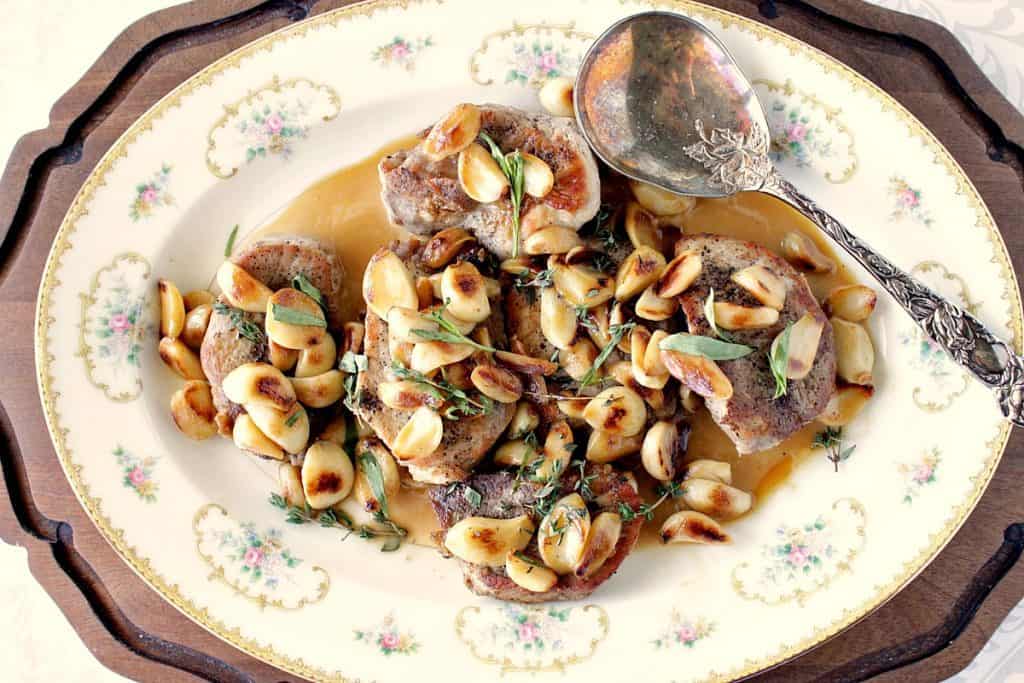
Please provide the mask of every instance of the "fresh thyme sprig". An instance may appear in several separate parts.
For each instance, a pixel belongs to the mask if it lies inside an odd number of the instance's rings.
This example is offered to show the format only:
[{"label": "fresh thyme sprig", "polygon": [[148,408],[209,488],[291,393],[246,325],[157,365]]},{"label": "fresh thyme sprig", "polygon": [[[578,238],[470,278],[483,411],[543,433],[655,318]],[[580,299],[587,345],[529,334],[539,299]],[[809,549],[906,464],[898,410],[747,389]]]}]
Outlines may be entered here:
[{"label": "fresh thyme sprig", "polygon": [[529,287],[545,288],[553,285],[553,269],[548,268],[534,274],[529,269],[525,269],[521,272],[515,275],[516,280],[515,285],[517,289],[522,289]]},{"label": "fresh thyme sprig", "polygon": [[224,254],[225,258],[230,257],[236,240],[239,229],[239,225],[235,224],[230,233],[225,246]]},{"label": "fresh thyme sprig", "polygon": [[578,492],[585,501],[593,501],[596,497],[590,485],[593,480],[597,478],[597,474],[587,475],[585,471],[587,462],[584,458],[572,462],[571,464],[577,467],[579,471],[579,476],[574,486],[574,490]]},{"label": "fresh thyme sprig", "polygon": [[644,518],[647,522],[653,520],[655,509],[667,500],[681,497],[685,492],[685,488],[682,483],[670,481],[656,489],[656,493],[659,494],[659,498],[652,504],[644,503],[635,509],[623,502],[620,502],[618,507],[620,516],[624,522],[628,522],[640,517]]},{"label": "fresh thyme sprig", "polygon": [[593,365],[584,375],[580,380],[579,385],[581,389],[596,383],[598,371],[621,341],[627,333],[636,326],[635,321],[609,326],[610,341],[601,351],[595,359]]},{"label": "fresh thyme sprig", "polygon": [[[553,462],[550,474],[542,482],[542,486],[535,496],[534,502],[531,506],[537,516],[542,518],[547,515],[560,497],[561,491],[561,485],[560,481],[563,470],[562,461],[557,460]],[[543,458],[537,457],[533,462],[539,463],[544,462]],[[537,467],[533,467],[534,473],[535,476]]]},{"label": "fresh thyme sprig", "polygon": [[493,408],[493,401],[485,396],[480,396],[478,400],[471,399],[465,391],[456,387],[445,381],[431,379],[419,372],[405,367],[396,361],[392,366],[392,370],[398,378],[415,382],[427,388],[429,392],[437,398],[449,404],[442,415],[448,419],[455,420],[462,416],[466,417],[490,413]]},{"label": "fresh thyme sprig", "polygon": [[357,459],[359,470],[366,478],[372,493],[378,504],[378,509],[373,512],[374,520],[378,523],[383,525],[390,530],[397,541],[393,547],[382,546],[382,551],[389,551],[396,550],[401,543],[401,539],[408,534],[406,530],[400,527],[391,519],[388,506],[388,502],[384,486],[383,475],[380,464],[374,455],[363,452]]},{"label": "fresh thyme sprig", "polygon": [[617,246],[617,239],[614,233],[615,224],[607,220],[615,215],[613,205],[606,203],[602,203],[595,217],[581,228],[581,232],[585,232],[587,228],[593,225],[591,229],[591,234],[602,242],[606,250],[610,250]]},{"label": "fresh thyme sprig", "polygon": [[382,552],[389,552],[397,549],[400,545],[402,540],[407,534],[406,530],[394,525],[381,529],[371,527],[364,525],[355,525],[352,519],[340,510],[328,509],[317,512],[307,504],[302,508],[289,505],[282,496],[276,493],[271,493],[269,500],[271,505],[286,512],[285,521],[290,524],[300,525],[310,523],[317,523],[323,528],[336,528],[346,532],[342,540],[346,540],[352,533],[365,540],[380,538],[385,538],[384,544],[380,547]]},{"label": "fresh thyme sprig", "polygon": [[447,302],[441,307],[421,316],[426,320],[435,322],[441,330],[413,329],[412,332],[423,339],[434,341],[439,341],[456,344],[464,344],[485,352],[495,352],[497,349],[477,342],[461,332],[453,323],[445,318],[443,314],[447,307]]},{"label": "fresh thyme sprig", "polygon": [[520,231],[520,213],[524,190],[524,159],[519,149],[505,155],[496,142],[487,134],[482,131],[479,135],[487,144],[493,157],[510,184],[510,198],[512,206],[513,235],[512,258],[518,257],[519,253]]},{"label": "fresh thyme sprig", "polygon": [[845,448],[843,446],[842,431],[842,427],[828,427],[816,434],[812,443],[812,447],[817,448],[821,448],[825,450],[828,458],[834,465],[835,471],[838,472],[839,464],[847,460],[852,454],[857,445],[851,445]]},{"label": "fresh thyme sprig", "polygon": [[214,303],[214,309],[217,313],[228,316],[231,324],[238,332],[241,336],[258,345],[264,343],[265,339],[263,330],[256,324],[245,317],[245,312],[240,309],[229,306],[221,302]]}]

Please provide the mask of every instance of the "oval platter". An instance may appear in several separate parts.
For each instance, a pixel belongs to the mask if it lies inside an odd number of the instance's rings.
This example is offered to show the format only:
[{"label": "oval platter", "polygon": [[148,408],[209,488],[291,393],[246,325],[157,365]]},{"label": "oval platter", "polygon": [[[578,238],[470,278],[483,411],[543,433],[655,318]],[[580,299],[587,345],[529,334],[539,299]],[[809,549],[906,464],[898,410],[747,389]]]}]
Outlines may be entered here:
[{"label": "oval platter", "polygon": [[905,109],[870,82],[818,50],[753,21],[692,2],[642,3],[596,0],[494,4],[485,13],[471,0],[378,0],[325,13],[262,38],[214,63],[170,93],[139,119],[103,157],[78,194],[56,237],[41,283],[36,328],[38,379],[49,429],[66,475],[89,516],[124,560],[163,597],[208,630],[246,652],[298,676],[335,681],[424,679],[455,671],[471,680],[488,680],[516,670],[597,681],[625,681],[642,661],[647,680],[731,680],[770,667],[823,642],[891,598],[942,549],[975,506],[996,467],[1009,434],[988,391],[966,376],[884,295],[869,326],[877,351],[875,397],[846,433],[857,448],[836,473],[823,455],[805,463],[752,513],[729,527],[735,543],[727,547],[641,548],[609,584],[583,602],[524,607],[475,597],[463,589],[460,573],[434,550],[411,545],[389,554],[315,525],[293,526],[266,500],[274,485],[272,470],[240,455],[227,441],[195,443],[174,431],[166,401],[178,385],[157,356],[156,277],[200,285],[215,271],[232,225],[251,232],[314,181],[433,121],[456,101],[498,102],[536,109],[536,90],[548,77],[572,74],[592,38],[620,17],[657,6],[695,17],[721,36],[759,91],[771,126],[773,154],[786,177],[900,265],[963,305],[1020,348],[1022,318],[1017,283],[997,228],[967,176],[935,138]]}]

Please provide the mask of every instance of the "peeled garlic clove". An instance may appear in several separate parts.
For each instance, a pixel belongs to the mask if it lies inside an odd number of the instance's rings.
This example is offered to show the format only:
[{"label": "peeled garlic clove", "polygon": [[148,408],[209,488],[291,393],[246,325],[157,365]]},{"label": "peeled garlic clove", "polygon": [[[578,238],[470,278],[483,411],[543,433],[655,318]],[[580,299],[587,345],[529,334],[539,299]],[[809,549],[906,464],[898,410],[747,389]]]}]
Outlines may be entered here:
[{"label": "peeled garlic clove", "polygon": [[[616,302],[612,307],[609,316],[609,323],[610,327],[621,326],[633,320],[629,317],[625,305],[621,302]],[[631,352],[630,343],[630,339],[628,335],[623,335],[617,346],[621,352],[627,354]]]},{"label": "peeled garlic clove", "polygon": [[527,546],[536,527],[528,515],[521,515],[510,519],[498,519],[472,516],[459,521],[446,532],[444,545],[455,557],[472,564],[496,567],[503,566],[509,553],[520,551]]},{"label": "peeled garlic clove", "polygon": [[[635,327],[630,336],[630,353],[631,375],[640,386],[650,389],[659,390],[665,387],[669,378],[668,370],[660,360],[660,353],[653,354],[652,349],[657,349],[656,342],[658,343],[667,336],[662,330],[656,331],[657,339],[642,326]],[[629,382],[622,382],[626,386]]]},{"label": "peeled garlic clove", "polygon": [[166,365],[182,377],[188,380],[205,380],[206,378],[197,355],[180,340],[164,336],[158,344],[158,352],[160,357]]},{"label": "peeled garlic clove", "polygon": [[492,203],[501,198],[509,184],[508,179],[492,155],[479,144],[473,143],[459,153],[457,169],[459,182],[462,189],[469,197],[475,201],[483,203]]},{"label": "peeled garlic clove", "polygon": [[268,340],[268,352],[270,364],[282,372],[286,372],[295,367],[299,357],[299,351],[281,346],[271,340]]},{"label": "peeled garlic clove", "polygon": [[597,463],[607,463],[637,452],[641,450],[643,441],[643,436],[639,434],[627,436],[605,432],[598,430],[593,430],[589,437],[586,452],[586,460]]},{"label": "peeled garlic clove", "polygon": [[696,412],[700,407],[702,403],[701,397],[685,385],[680,385],[679,392],[680,402],[684,409],[691,414]]},{"label": "peeled garlic clove", "polygon": [[662,321],[671,317],[677,311],[678,303],[675,298],[660,298],[655,292],[656,284],[646,288],[634,304],[634,309],[638,317],[652,321]]},{"label": "peeled garlic clove", "polygon": [[659,297],[667,299],[674,298],[681,294],[693,284],[701,274],[703,264],[699,253],[687,250],[674,257],[666,266],[654,289],[654,293]]},{"label": "peeled garlic clove", "polygon": [[499,350],[494,355],[496,360],[506,367],[516,372],[529,375],[539,375],[546,376],[554,374],[559,367],[554,363],[546,360],[511,352]]},{"label": "peeled garlic clove", "polygon": [[262,405],[286,412],[296,402],[296,394],[288,379],[277,369],[269,364],[256,362],[241,365],[230,372],[222,381],[222,389],[228,400],[241,405]]},{"label": "peeled garlic clove", "polygon": [[[365,511],[373,513],[381,511],[388,501],[393,500],[398,493],[401,485],[400,474],[394,456],[375,438],[363,438],[357,444],[355,452],[356,480],[354,487],[354,494],[360,505]],[[368,479],[366,473],[369,463],[367,459],[372,459],[376,464],[376,468],[380,473],[380,483],[385,500],[382,505]]]},{"label": "peeled garlic clove", "polygon": [[[590,339],[583,338],[576,341],[566,349],[559,351],[558,357],[560,365],[571,378],[577,381],[582,380],[587,373],[591,371],[598,356],[599,352]],[[604,375],[603,367],[595,374],[599,378]]]},{"label": "peeled garlic clove", "polygon": [[807,312],[794,324],[790,331],[787,358],[786,378],[795,380],[804,378],[810,373],[819,345],[822,332],[824,328],[824,321],[818,319],[812,313]]},{"label": "peeled garlic clove", "polygon": [[344,375],[338,369],[333,369],[319,375],[311,377],[293,377],[291,381],[297,400],[304,405],[311,408],[325,408],[339,401],[344,394]]},{"label": "peeled garlic clove", "polygon": [[661,354],[662,361],[671,375],[702,397],[724,400],[731,398],[733,394],[733,387],[730,380],[715,362],[705,357],[662,349]]},{"label": "peeled garlic clove", "polygon": [[457,105],[432,127],[422,144],[423,152],[433,161],[439,161],[445,158],[459,153],[473,144],[479,134],[481,127],[481,112],[474,104],[462,103]]},{"label": "peeled garlic clove", "polygon": [[877,295],[874,290],[862,285],[848,285],[833,289],[826,300],[824,308],[829,316],[836,316],[850,322],[861,322],[867,319],[874,310],[877,300]]},{"label": "peeled garlic clove", "polygon": [[575,569],[575,574],[584,579],[592,577],[614,553],[621,535],[622,527],[622,520],[619,514],[612,512],[602,512],[593,519],[586,540],[584,549]]},{"label": "peeled garlic clove", "polygon": [[363,343],[365,332],[365,327],[362,323],[356,322],[348,322],[343,325],[342,343],[338,351],[339,358],[350,352],[356,354],[362,353]]},{"label": "peeled garlic clove", "polygon": [[341,447],[329,441],[317,441],[306,450],[301,469],[301,476],[304,493],[308,504],[313,508],[319,510],[325,509],[339,502],[349,495],[353,487],[355,477],[353,465],[349,457]]},{"label": "peeled garlic clove", "polygon": [[177,338],[184,328],[185,318],[185,308],[180,292],[173,282],[162,279],[158,281],[158,287],[160,306],[160,327],[161,335],[165,337]]},{"label": "peeled garlic clove", "polygon": [[424,374],[428,374],[442,367],[456,363],[469,357],[476,351],[473,347],[466,344],[456,344],[439,341],[431,341],[417,344],[413,347],[409,360],[411,369]]},{"label": "peeled garlic clove", "polygon": [[731,539],[718,522],[703,513],[690,510],[683,510],[673,514],[663,522],[660,532],[660,536],[663,543],[684,543],[723,544],[730,543]]},{"label": "peeled garlic clove", "polygon": [[439,327],[436,322],[427,318],[414,309],[396,306],[387,311],[388,335],[398,341],[417,344],[428,340],[420,332],[429,334],[439,332]]},{"label": "peeled garlic clove", "polygon": [[548,287],[541,290],[540,305],[540,326],[542,334],[552,345],[559,349],[565,349],[569,347],[576,335],[578,321],[575,309],[552,287]]},{"label": "peeled garlic clove", "polygon": [[554,116],[565,117],[574,117],[574,105],[573,100],[574,80],[566,77],[549,78],[539,90],[539,99],[542,106],[547,112]]},{"label": "peeled garlic clove", "polygon": [[568,467],[571,456],[574,449],[572,432],[567,422],[561,420],[552,425],[545,440],[543,451],[543,461],[536,469],[535,478],[540,481],[546,481],[558,478]]},{"label": "peeled garlic clove", "polygon": [[442,230],[433,235],[422,248],[419,255],[420,260],[428,267],[435,270],[441,269],[453,260],[465,246],[475,242],[475,238],[463,228],[454,227]]},{"label": "peeled garlic clove", "polygon": [[610,277],[590,267],[582,265],[568,265],[557,263],[552,266],[552,282],[559,293],[573,306],[591,308],[602,305],[614,296],[613,282]]},{"label": "peeled garlic clove", "polygon": [[495,463],[503,466],[518,467],[533,461],[539,454],[532,446],[522,439],[513,439],[502,444],[496,449],[493,458]]},{"label": "peeled garlic clove", "polygon": [[746,307],[726,302],[715,301],[714,306],[715,323],[720,327],[727,330],[739,330],[762,329],[769,327],[777,323],[779,318],[779,310],[765,306],[755,307]]},{"label": "peeled garlic clove", "polygon": [[614,295],[617,300],[624,301],[631,299],[652,284],[658,281],[666,266],[665,258],[660,252],[648,246],[639,246],[622,262],[616,275],[616,282]]},{"label": "peeled garlic clove", "polygon": [[583,413],[590,398],[585,398],[582,400],[575,398],[564,398],[556,400],[556,404],[560,412],[568,418],[569,418],[571,423],[577,426],[581,426],[586,423],[583,419]]},{"label": "peeled garlic clove", "polygon": [[551,570],[518,551],[511,551],[506,555],[505,570],[508,577],[515,583],[521,587],[532,592],[543,593],[554,587],[558,580],[558,576]]},{"label": "peeled garlic clove", "polygon": [[540,416],[536,407],[532,404],[526,401],[520,401],[517,405],[511,421],[505,435],[511,439],[521,439],[538,427],[540,422]]},{"label": "peeled garlic clove", "polygon": [[395,306],[399,306],[417,310],[419,301],[412,275],[398,256],[391,250],[383,248],[374,253],[365,269],[362,284],[362,294],[367,307],[380,318],[386,320],[388,310]]},{"label": "peeled garlic clove", "polygon": [[523,243],[525,253],[533,255],[564,254],[582,245],[582,240],[576,231],[570,228],[558,226],[548,226],[530,234]]},{"label": "peeled garlic clove", "polygon": [[273,293],[270,289],[243,269],[229,261],[225,261],[217,271],[216,280],[225,298],[231,306],[235,307],[247,312],[262,313],[266,310],[268,301]]},{"label": "peeled garlic clove", "polygon": [[289,507],[295,507],[305,511],[306,500],[301,477],[300,468],[288,463],[281,463],[278,468],[278,481],[280,486],[281,496]]},{"label": "peeled garlic clove", "polygon": [[191,380],[186,383],[184,387],[173,394],[170,403],[172,417],[178,429],[188,437],[197,440],[203,440],[214,436],[218,431],[215,421],[216,409],[213,402],[209,384],[205,381]]},{"label": "peeled garlic clove", "polygon": [[873,386],[851,384],[840,386],[830,400],[822,414],[816,419],[823,424],[830,427],[843,427],[850,423],[863,409],[874,392]]},{"label": "peeled garlic clove", "polygon": [[727,462],[719,461],[708,459],[698,459],[690,462],[685,465],[683,473],[683,479],[702,479],[720,482],[726,484],[732,484],[732,478],[731,465]]},{"label": "peeled garlic clove", "polygon": [[202,304],[190,310],[185,316],[184,326],[181,332],[181,338],[187,346],[195,350],[200,350],[213,310],[212,305],[206,304]]},{"label": "peeled garlic clove", "polygon": [[546,565],[558,574],[566,574],[573,573],[581,560],[591,525],[589,512],[583,499],[578,493],[572,493],[558,500],[541,522],[537,535],[538,549],[540,556]]},{"label": "peeled garlic clove", "polygon": [[425,406],[439,408],[442,402],[435,394],[430,392],[419,382],[400,380],[399,381],[383,382],[378,385],[378,397],[384,405],[391,409],[404,411],[413,410]]},{"label": "peeled garlic clove", "polygon": [[658,216],[666,216],[684,213],[690,210],[696,203],[695,198],[675,194],[649,183],[636,180],[630,180],[630,187],[637,202],[647,210]]},{"label": "peeled garlic clove", "polygon": [[785,259],[798,268],[817,273],[828,273],[834,271],[835,265],[830,258],[825,255],[811,238],[801,232],[787,232],[781,243],[781,248]]},{"label": "peeled garlic clove", "polygon": [[847,382],[864,385],[872,383],[874,359],[874,349],[870,338],[865,328],[856,323],[833,317],[830,321],[832,325],[834,334],[836,351],[837,371],[838,376]]},{"label": "peeled garlic clove", "polygon": [[271,440],[288,453],[300,453],[305,448],[309,438],[309,420],[306,412],[302,405],[296,402],[288,412],[283,412],[275,408],[257,404],[250,404],[245,406],[247,412],[258,429]]},{"label": "peeled garlic clove", "polygon": [[514,403],[519,400],[523,393],[522,383],[516,375],[509,371],[494,365],[477,365],[472,372],[470,378],[474,387],[484,395],[500,403]]},{"label": "peeled garlic clove", "polygon": [[642,398],[633,390],[622,386],[606,389],[590,400],[584,411],[584,419],[593,429],[629,437],[638,434],[643,430],[646,419],[646,407]]},{"label": "peeled garlic clove", "polygon": [[413,460],[426,457],[436,451],[440,444],[443,436],[443,422],[438,413],[428,407],[424,406],[415,410],[407,422],[399,431],[391,445],[395,456],[403,460]]},{"label": "peeled garlic clove", "polygon": [[611,343],[611,337],[609,328],[610,324],[609,306],[606,304],[586,309],[585,316],[582,320],[585,324],[585,328],[591,339],[597,347],[602,349]]},{"label": "peeled garlic clove", "polygon": [[322,375],[334,367],[338,358],[337,349],[333,336],[329,333],[325,333],[318,344],[301,350],[294,371],[295,377],[302,378]]},{"label": "peeled garlic clove", "polygon": [[625,230],[634,248],[647,247],[658,251],[662,250],[662,236],[655,217],[636,202],[630,202],[626,208],[624,224]]},{"label": "peeled garlic clove", "polygon": [[255,453],[262,456],[282,461],[285,457],[284,452],[280,446],[265,435],[259,428],[249,414],[240,414],[235,420],[232,432],[232,439],[237,448]]},{"label": "peeled garlic clove", "polygon": [[750,510],[753,504],[753,498],[749,493],[723,483],[702,479],[693,478],[687,479],[682,489],[682,499],[690,508],[708,515],[717,519],[730,520],[740,516]]},{"label": "peeled garlic clove", "polygon": [[550,166],[540,158],[530,153],[522,152],[524,190],[526,194],[539,199],[550,193],[554,183],[554,177]]},{"label": "peeled garlic clove", "polygon": [[474,323],[483,322],[490,314],[491,310],[483,278],[477,268],[471,263],[466,261],[446,267],[441,282],[442,298],[451,314],[462,320]]},{"label": "peeled garlic clove", "polygon": [[753,265],[735,272],[731,276],[732,281],[742,287],[763,305],[781,311],[784,307],[787,290],[784,280],[766,267],[761,265]]},{"label": "peeled garlic clove", "polygon": [[677,427],[672,423],[665,421],[659,421],[650,428],[645,436],[641,449],[641,461],[647,472],[655,479],[659,481],[671,481],[674,477],[676,472],[675,462],[679,449],[679,436]]},{"label": "peeled garlic clove", "polygon": [[414,349],[414,345],[407,342],[401,342],[396,339],[389,338],[388,343],[389,355],[392,361],[400,364],[406,367],[411,367],[411,363],[412,353]]},{"label": "peeled garlic clove", "polygon": [[[292,288],[283,288],[274,293],[267,301],[265,326],[268,338],[281,346],[299,350],[308,349],[322,343],[327,333],[324,312],[316,301],[304,293]],[[313,324],[293,324],[288,316],[292,315],[291,310],[308,317],[310,321],[318,321]]]},{"label": "peeled garlic clove", "polygon": [[215,300],[213,294],[206,290],[193,290],[183,295],[183,302],[186,312],[188,312],[204,304],[212,306]]}]

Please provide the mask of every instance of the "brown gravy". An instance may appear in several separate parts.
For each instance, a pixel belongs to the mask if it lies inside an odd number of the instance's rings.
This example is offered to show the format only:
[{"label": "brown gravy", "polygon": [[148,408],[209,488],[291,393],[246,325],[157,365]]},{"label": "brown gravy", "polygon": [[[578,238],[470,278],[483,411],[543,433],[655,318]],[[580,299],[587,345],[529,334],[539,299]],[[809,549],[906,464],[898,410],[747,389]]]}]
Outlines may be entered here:
[{"label": "brown gravy", "polygon": [[[364,308],[361,296],[362,272],[372,252],[407,233],[389,223],[380,195],[377,163],[382,156],[415,144],[417,137],[409,136],[391,142],[367,158],[317,181],[286,207],[277,217],[246,237],[246,243],[273,234],[297,234],[312,237],[333,245],[345,268],[347,278],[341,309],[348,320],[356,317]],[[686,233],[709,232],[752,241],[777,251],[786,232],[797,230],[812,238],[822,251],[836,260],[832,248],[809,221],[779,200],[759,193],[742,193],[727,199],[701,199],[687,218]],[[694,417],[686,459],[709,458],[732,463],[734,486],[754,493],[756,501],[764,498],[784,482],[811,451],[810,445],[820,426],[811,424],[771,450],[740,458],[732,443],[702,409]],[[395,501],[389,502],[393,519],[409,531],[411,543],[434,547],[430,534],[438,529],[424,488],[404,485]],[[822,300],[833,287],[856,282],[842,265],[832,273],[806,277],[816,296]],[[659,507],[654,523],[646,524],[641,543],[657,542],[659,523],[675,510],[668,504]],[[656,498],[650,481],[641,483],[645,498],[652,503]]]}]

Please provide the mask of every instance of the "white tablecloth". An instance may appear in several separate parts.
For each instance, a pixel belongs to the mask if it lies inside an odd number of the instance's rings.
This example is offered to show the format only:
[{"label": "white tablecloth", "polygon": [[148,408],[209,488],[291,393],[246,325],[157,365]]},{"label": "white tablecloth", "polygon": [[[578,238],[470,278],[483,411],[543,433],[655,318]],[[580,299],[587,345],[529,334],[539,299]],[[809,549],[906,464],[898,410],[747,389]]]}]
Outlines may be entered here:
[{"label": "white tablecloth", "polygon": [[[13,144],[24,132],[45,127],[50,105],[74,83],[125,26],[149,13],[178,3],[171,0],[0,0],[0,92],[5,93],[0,140],[0,164],[5,164]],[[0,656],[6,681],[54,683],[122,681],[126,680],[104,668],[89,652],[58,608],[29,573],[24,549],[0,543]],[[1024,0],[869,0],[876,4],[925,17],[948,27],[961,40],[985,72],[1014,105],[1024,112]],[[1024,601],[1014,609],[973,663],[951,681],[1024,683]]]}]

